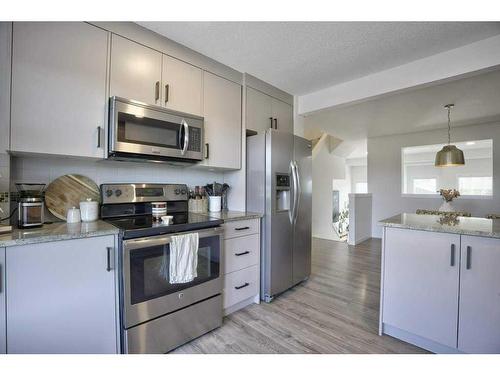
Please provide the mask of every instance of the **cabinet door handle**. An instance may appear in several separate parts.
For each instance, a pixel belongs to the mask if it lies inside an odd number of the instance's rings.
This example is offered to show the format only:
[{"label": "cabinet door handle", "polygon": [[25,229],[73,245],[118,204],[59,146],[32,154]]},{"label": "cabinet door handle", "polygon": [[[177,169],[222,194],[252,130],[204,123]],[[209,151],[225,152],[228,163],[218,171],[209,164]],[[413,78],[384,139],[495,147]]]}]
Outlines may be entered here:
[{"label": "cabinet door handle", "polygon": [[467,270],[471,269],[471,250],[472,252],[471,246],[467,246],[466,257],[466,268]]},{"label": "cabinet door handle", "polygon": [[273,126],[273,118],[272,117],[268,118],[270,119],[270,127],[272,130]]},{"label": "cabinet door handle", "polygon": [[98,126],[97,129],[97,148],[101,148],[102,147],[101,142],[101,126]]},{"label": "cabinet door handle", "polygon": [[205,144],[206,150],[205,159],[209,159],[209,143],[207,143]]},{"label": "cabinet door handle", "polygon": [[236,231],[247,230],[251,228],[247,226],[243,227],[235,228]]},{"label": "cabinet door handle", "polygon": [[450,260],[450,266],[453,267],[455,266],[455,244],[453,244],[451,245]]},{"label": "cabinet door handle", "polygon": [[250,285],[248,282],[245,282],[244,284],[240,286],[236,286],[235,289],[238,290],[246,287]]},{"label": "cabinet door handle", "polygon": [[165,103],[166,105],[169,99],[169,84],[166,84],[165,87]]},{"label": "cabinet door handle", "polygon": [[155,84],[155,101],[158,101],[159,100],[160,92],[160,83],[158,80]]},{"label": "cabinet door handle", "polygon": [[112,247],[106,247],[107,253],[107,265],[106,269],[108,273],[109,272],[112,270],[111,265],[111,257]]},{"label": "cabinet door handle", "polygon": [[245,251],[240,253],[236,253],[233,255],[237,256],[240,256],[245,255],[250,253],[249,251]]},{"label": "cabinet door handle", "polygon": [[278,119],[276,118],[274,118],[274,123],[276,131],[278,128]]}]

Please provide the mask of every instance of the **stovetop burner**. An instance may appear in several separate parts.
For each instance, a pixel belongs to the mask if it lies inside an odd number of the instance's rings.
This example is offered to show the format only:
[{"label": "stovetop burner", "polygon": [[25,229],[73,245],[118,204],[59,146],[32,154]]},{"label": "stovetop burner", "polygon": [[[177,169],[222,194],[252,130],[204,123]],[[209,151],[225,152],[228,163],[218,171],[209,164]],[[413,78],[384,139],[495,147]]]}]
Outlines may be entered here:
[{"label": "stovetop burner", "polygon": [[[137,184],[105,184],[100,186],[103,204],[101,208],[101,217],[106,221],[122,230],[124,239],[143,237],[196,230],[220,226],[224,221],[204,214],[192,213],[187,211],[187,186],[183,185]],[[153,220],[151,213],[151,201],[162,201],[167,202],[167,215],[173,216],[173,222],[169,225]],[[158,192],[152,196],[143,192]]]}]

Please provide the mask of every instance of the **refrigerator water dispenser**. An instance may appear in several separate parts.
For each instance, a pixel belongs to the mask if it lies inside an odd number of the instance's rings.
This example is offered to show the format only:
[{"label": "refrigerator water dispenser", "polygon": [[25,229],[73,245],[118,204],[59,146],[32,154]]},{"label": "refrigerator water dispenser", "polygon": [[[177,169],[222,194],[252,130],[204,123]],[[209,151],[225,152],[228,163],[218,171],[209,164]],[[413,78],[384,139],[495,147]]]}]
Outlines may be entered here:
[{"label": "refrigerator water dispenser", "polygon": [[276,202],[275,206],[277,212],[286,211],[290,211],[290,176],[287,174],[280,174],[276,173],[276,189],[275,196]]}]

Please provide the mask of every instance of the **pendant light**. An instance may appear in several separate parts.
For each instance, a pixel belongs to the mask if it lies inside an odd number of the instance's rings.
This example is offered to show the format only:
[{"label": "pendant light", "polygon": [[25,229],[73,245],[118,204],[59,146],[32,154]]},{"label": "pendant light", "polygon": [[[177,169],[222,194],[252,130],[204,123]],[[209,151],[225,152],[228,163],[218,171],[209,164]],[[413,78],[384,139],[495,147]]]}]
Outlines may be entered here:
[{"label": "pendant light", "polygon": [[454,106],[454,104],[448,104],[444,106],[448,112],[448,144],[444,146],[441,150],[437,152],[435,160],[435,166],[439,167],[460,166],[465,164],[464,156],[463,151],[459,149],[454,145],[451,144],[450,130],[451,130],[450,114],[451,110]]}]

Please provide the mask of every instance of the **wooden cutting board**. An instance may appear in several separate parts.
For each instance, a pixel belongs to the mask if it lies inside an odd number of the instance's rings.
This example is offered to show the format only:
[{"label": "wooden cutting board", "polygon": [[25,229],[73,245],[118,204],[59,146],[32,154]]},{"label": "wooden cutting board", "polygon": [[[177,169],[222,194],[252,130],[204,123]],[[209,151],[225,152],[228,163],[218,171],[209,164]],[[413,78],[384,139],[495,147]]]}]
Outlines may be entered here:
[{"label": "wooden cutting board", "polygon": [[49,184],[45,192],[45,203],[48,209],[53,215],[62,220],[66,220],[67,210],[73,207],[79,208],[80,202],[90,198],[94,201],[100,202],[100,192],[99,188],[95,182],[86,176],[75,174],[69,174],[57,178]]}]

